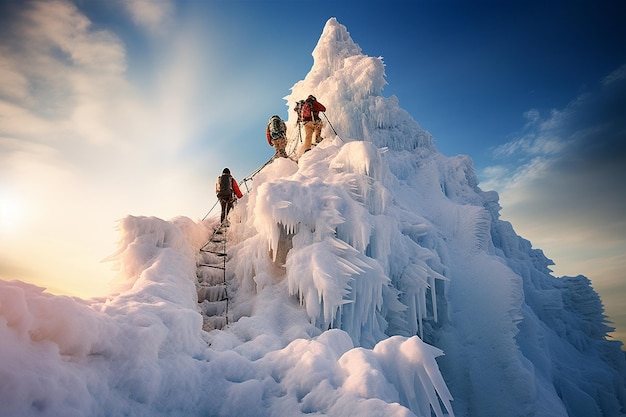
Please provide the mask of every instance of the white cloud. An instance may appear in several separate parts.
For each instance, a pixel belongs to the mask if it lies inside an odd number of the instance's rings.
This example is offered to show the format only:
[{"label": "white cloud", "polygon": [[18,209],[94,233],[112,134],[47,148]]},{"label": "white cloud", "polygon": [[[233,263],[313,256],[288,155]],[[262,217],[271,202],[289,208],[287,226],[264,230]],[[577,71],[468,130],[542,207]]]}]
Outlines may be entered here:
[{"label": "white cloud", "polygon": [[[70,3],[61,1],[30,3],[17,15],[12,24],[12,41],[3,48],[3,68],[9,77],[0,79],[0,106],[6,122],[1,133],[13,135],[22,139],[53,144],[58,141],[75,147],[75,142],[110,143],[115,140],[114,123],[116,116],[129,115],[127,105],[120,109],[116,102],[123,94],[125,102],[132,101],[133,93],[123,77],[126,66],[124,46],[113,33],[93,29],[89,20]],[[44,127],[37,130],[33,125]]]},{"label": "white cloud", "polygon": [[[32,51],[31,58],[44,62],[70,65],[104,73],[122,73],[125,69],[125,55],[123,46],[118,38],[110,32],[101,30],[95,30],[88,19],[72,4],[66,1],[57,0],[55,1],[43,1],[28,3],[32,6],[22,12],[19,30],[21,39],[32,49],[22,51]],[[50,68],[39,68],[39,72],[42,76],[49,72]]]},{"label": "white cloud", "polygon": [[8,55],[6,46],[0,45],[0,81],[0,97],[4,96],[14,100],[25,100],[28,96],[28,81],[26,77],[8,58]]},{"label": "white cloud", "polygon": [[174,4],[169,0],[121,0],[121,5],[126,8],[135,24],[145,30],[150,34],[156,35],[165,33],[170,26],[174,10]]},{"label": "white cloud", "polygon": [[[602,297],[609,295],[608,288],[619,288],[620,297],[626,296],[621,287],[615,287],[614,283],[624,280],[621,266],[626,262],[626,192],[623,184],[626,180],[626,65],[604,79],[596,90],[586,92],[575,98],[566,108],[552,111],[544,117],[534,110],[525,113],[528,122],[518,137],[496,149],[493,155],[499,163],[482,171],[481,189],[494,189],[499,192],[503,219],[511,221],[519,234],[533,242],[534,246],[543,249],[547,256],[555,261],[555,273],[562,275],[584,274],[591,278]],[[611,318],[626,317],[626,306],[620,310],[612,306]],[[618,328],[625,328],[626,324],[620,321]]]},{"label": "white cloud", "polygon": [[626,64],[625,64],[620,67],[611,73],[602,80],[602,83],[604,87],[609,87],[614,83],[623,81],[626,77]]},{"label": "white cloud", "polygon": [[[172,66],[167,69],[168,89],[158,91],[150,85],[140,91],[128,78],[125,44],[116,34],[94,25],[76,6],[66,1],[43,1],[21,4],[2,32],[11,40],[0,47],[0,191],[7,190],[1,199],[19,204],[23,211],[19,227],[15,227],[10,241],[0,239],[2,265],[1,276],[29,281],[28,273],[52,281],[60,288],[75,288],[83,296],[103,289],[102,276],[108,274],[108,267],[98,263],[111,252],[115,239],[114,223],[129,214],[151,215],[167,218],[180,215],[198,218],[209,203],[211,195],[207,190],[214,184],[197,172],[210,165],[212,156],[196,152],[183,160],[179,153],[195,140],[202,109],[193,110],[196,81],[202,76],[196,69],[193,50],[182,54],[175,43],[164,43],[159,51]],[[41,253],[41,258],[36,264],[22,254]],[[5,276],[17,270],[20,276]],[[178,53],[176,60],[167,59]],[[93,281],[84,278],[93,275]]]},{"label": "white cloud", "polygon": [[626,196],[622,186],[626,174],[623,163],[626,159],[626,120],[623,116],[626,112],[626,72],[621,67],[610,75],[611,83],[603,82],[601,88],[582,94],[574,99],[566,108],[559,110],[555,109],[543,117],[534,109],[525,114],[528,122],[515,138],[495,149],[493,155],[498,165],[487,169],[482,173],[483,183],[497,185],[499,191],[514,193],[524,189],[544,199],[537,202],[542,206],[550,205],[551,196],[560,196],[562,203],[571,204],[578,201],[577,205],[568,207],[568,211],[601,212],[601,207],[610,202],[622,208],[626,202]]}]

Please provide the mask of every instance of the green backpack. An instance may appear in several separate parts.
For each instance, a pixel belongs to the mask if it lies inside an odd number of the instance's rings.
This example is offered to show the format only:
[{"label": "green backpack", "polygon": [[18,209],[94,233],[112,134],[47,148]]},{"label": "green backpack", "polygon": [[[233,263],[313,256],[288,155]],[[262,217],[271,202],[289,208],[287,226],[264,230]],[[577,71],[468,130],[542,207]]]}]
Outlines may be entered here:
[{"label": "green backpack", "polygon": [[273,115],[269,120],[269,129],[270,135],[272,139],[277,139],[285,137],[285,124],[278,115]]}]

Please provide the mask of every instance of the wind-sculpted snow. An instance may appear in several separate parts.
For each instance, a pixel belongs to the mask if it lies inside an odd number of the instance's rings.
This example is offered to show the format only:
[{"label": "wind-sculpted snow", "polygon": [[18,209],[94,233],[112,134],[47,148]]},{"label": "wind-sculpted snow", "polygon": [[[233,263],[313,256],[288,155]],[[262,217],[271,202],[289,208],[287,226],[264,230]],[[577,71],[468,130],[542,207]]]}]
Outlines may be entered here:
[{"label": "wind-sculpted snow", "polygon": [[[444,280],[445,276],[430,267],[429,261],[438,257],[401,232],[400,225],[390,209],[392,192],[385,185],[391,175],[380,151],[368,142],[356,141],[345,144],[337,142],[323,146],[300,159],[297,171],[293,169],[294,163],[288,160],[277,160],[261,172],[255,179],[257,186],[247,197],[247,205],[240,210],[246,230],[256,229],[263,235],[269,249],[278,263],[286,269],[285,277],[290,293],[299,298],[312,322],[322,329],[335,326],[348,331],[356,344],[371,347],[385,337],[392,321],[395,334],[412,335],[418,333],[425,316],[437,319],[437,313],[427,309],[427,291],[436,300],[435,280]],[[264,252],[246,253],[240,263],[259,264],[268,255]],[[282,244],[291,248],[286,259],[277,259]],[[290,236],[281,235],[281,230],[286,230]],[[251,282],[244,282],[241,286],[250,287]],[[255,279],[253,273],[243,275]],[[245,271],[254,271],[251,265]]]},{"label": "wind-sculpted snow", "polygon": [[[120,267],[120,278],[128,288],[118,295],[101,300],[83,300],[49,295],[39,288],[17,282],[0,281],[0,372],[3,382],[0,386],[0,416],[102,416],[119,415],[142,416],[233,416],[301,415],[311,413],[332,416],[359,415],[414,416],[409,409],[418,398],[421,408],[438,392],[445,404],[451,399],[434,360],[442,352],[426,345],[414,337],[385,340],[372,351],[354,347],[351,337],[341,330],[321,331],[309,323],[308,318],[281,285],[267,286],[254,296],[254,314],[240,319],[225,331],[208,334],[201,331],[202,320],[197,311],[194,285],[195,251],[209,233],[204,225],[182,217],[169,222],[155,218],[130,217],[120,222],[120,249],[113,257]],[[367,384],[356,387],[354,372],[368,372]],[[357,352],[370,352],[361,357]],[[407,399],[402,406],[399,399]]]},{"label": "wind-sculpted snow", "polygon": [[[35,287],[12,282],[0,281],[0,331],[2,335],[0,346],[2,383],[0,387],[0,416],[66,416],[143,414],[141,406],[157,401],[163,390],[172,390],[172,401],[180,401],[184,394],[182,386],[175,388],[169,374],[171,367],[183,373],[189,370],[191,358],[202,353],[205,345],[198,331],[201,319],[195,311],[195,288],[192,280],[195,267],[192,245],[175,224],[157,219],[131,217],[122,222],[122,246],[116,257],[120,263],[120,279],[126,281],[128,290],[111,299],[87,301],[50,295]],[[191,222],[180,218],[176,223]]]}]

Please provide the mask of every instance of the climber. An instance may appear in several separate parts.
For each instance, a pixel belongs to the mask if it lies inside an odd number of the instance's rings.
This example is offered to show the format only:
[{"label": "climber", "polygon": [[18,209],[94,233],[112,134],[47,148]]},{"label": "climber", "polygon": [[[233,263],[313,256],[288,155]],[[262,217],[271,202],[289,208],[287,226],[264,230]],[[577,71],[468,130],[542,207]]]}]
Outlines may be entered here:
[{"label": "climber", "polygon": [[315,136],[315,145],[321,142],[323,138],[321,138],[321,131],[323,123],[319,116],[319,112],[326,112],[326,107],[316,99],[313,95],[309,95],[306,100],[298,102],[294,109],[298,115],[298,122],[305,127],[305,140],[300,153],[301,154],[311,149],[313,136]]},{"label": "climber", "polygon": [[217,178],[216,187],[216,195],[220,202],[221,206],[221,223],[226,225],[228,225],[227,218],[228,214],[233,207],[236,198],[242,198],[243,196],[242,192],[241,192],[237,182],[231,175],[229,168],[224,168],[222,174]]},{"label": "climber", "polygon": [[285,122],[277,115],[273,115],[269,120],[266,129],[266,134],[267,140],[269,145],[274,147],[276,152],[273,158],[280,157],[287,158],[288,156],[285,150],[287,142],[286,132],[287,128]]}]

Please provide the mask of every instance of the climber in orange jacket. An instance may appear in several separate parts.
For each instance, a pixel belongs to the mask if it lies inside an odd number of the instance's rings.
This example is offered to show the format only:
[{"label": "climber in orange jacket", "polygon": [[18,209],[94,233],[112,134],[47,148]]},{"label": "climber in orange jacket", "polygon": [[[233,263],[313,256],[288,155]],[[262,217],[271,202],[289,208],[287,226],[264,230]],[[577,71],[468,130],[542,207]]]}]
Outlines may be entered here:
[{"label": "climber in orange jacket", "polygon": [[285,122],[277,115],[273,115],[269,120],[266,129],[266,134],[267,140],[269,145],[274,147],[276,152],[274,158],[278,156],[282,157],[287,158],[288,156],[285,149],[287,143],[287,139],[286,135],[287,129]]}]

